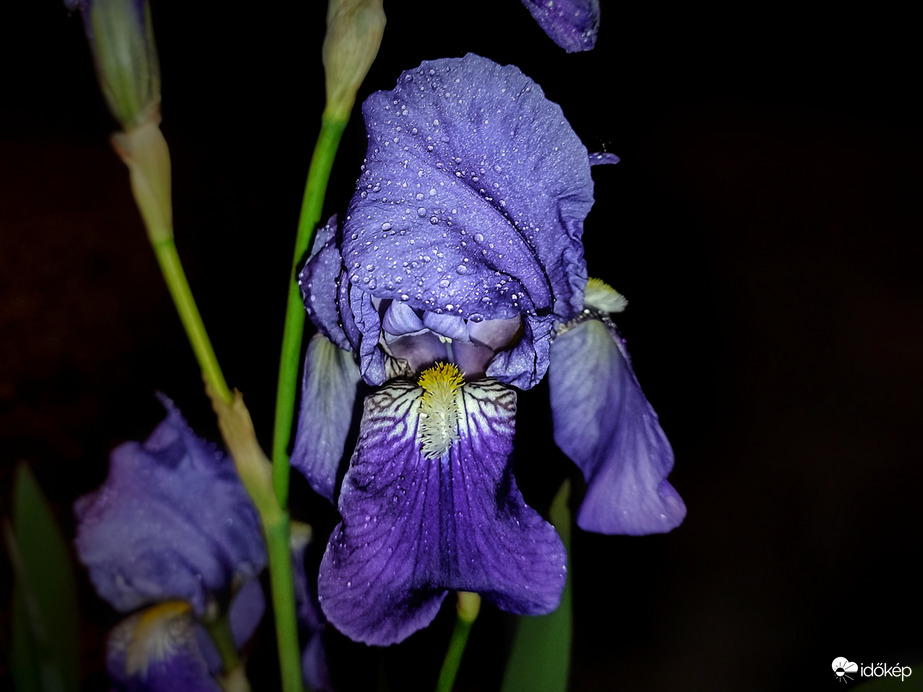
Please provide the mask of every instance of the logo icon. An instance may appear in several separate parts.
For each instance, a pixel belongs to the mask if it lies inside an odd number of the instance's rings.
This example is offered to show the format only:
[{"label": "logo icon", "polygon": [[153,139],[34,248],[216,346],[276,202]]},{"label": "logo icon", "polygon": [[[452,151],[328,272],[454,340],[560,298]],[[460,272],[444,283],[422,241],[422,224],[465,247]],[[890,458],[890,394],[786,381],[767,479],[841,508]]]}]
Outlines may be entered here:
[{"label": "logo icon", "polygon": [[854,673],[858,672],[858,666],[855,662],[851,662],[847,659],[843,657],[838,657],[833,660],[832,664],[832,668],[839,682],[845,683],[854,679],[846,673]]}]

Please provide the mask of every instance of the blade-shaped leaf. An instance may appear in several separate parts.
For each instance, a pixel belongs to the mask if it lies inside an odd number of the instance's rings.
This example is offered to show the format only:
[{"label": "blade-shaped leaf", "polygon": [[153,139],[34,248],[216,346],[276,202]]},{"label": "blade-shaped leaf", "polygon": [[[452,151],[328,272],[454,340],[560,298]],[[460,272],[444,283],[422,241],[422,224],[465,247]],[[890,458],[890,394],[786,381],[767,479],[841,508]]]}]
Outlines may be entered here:
[{"label": "blade-shaped leaf", "polygon": [[[537,689],[546,692],[562,692],[566,690],[569,670],[572,632],[572,582],[570,572],[558,609],[548,615],[536,617],[522,616],[519,620],[503,681],[502,692],[532,692]],[[555,497],[551,507],[550,518],[569,553],[570,548],[571,528],[571,516],[568,506],[570,483],[565,480]]]},{"label": "blade-shaped leaf", "polygon": [[13,648],[11,665],[17,690],[50,690],[66,692],[77,692],[79,685],[79,635],[75,579],[68,549],[53,512],[28,466],[20,464],[16,472],[13,502],[13,527],[4,526],[4,536],[15,578],[13,605]]}]

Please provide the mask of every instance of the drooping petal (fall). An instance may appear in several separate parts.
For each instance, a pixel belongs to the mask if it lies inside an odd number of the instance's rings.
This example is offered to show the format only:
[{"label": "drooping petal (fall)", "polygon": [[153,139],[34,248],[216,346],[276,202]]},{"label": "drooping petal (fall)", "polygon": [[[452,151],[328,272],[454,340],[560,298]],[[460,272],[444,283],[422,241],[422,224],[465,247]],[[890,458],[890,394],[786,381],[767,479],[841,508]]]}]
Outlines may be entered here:
[{"label": "drooping petal (fall)", "polygon": [[342,521],[333,532],[322,562],[318,587],[321,606],[331,623],[352,639],[380,646],[398,642],[432,621],[448,589],[477,592],[507,611],[523,614],[544,614],[557,607],[566,576],[566,551],[553,528],[524,502],[510,471],[516,396],[514,391],[490,379],[463,384],[461,378],[426,383],[427,370],[421,378],[422,387],[405,380],[394,380],[366,399],[357,447],[338,502]]},{"label": "drooping petal (fall)", "polygon": [[128,442],[112,451],[108,478],[99,489],[74,503],[78,522],[75,546],[100,596],[118,610],[126,612],[148,604],[174,599],[189,602],[200,617],[213,600],[229,597],[232,586],[257,575],[265,565],[265,551],[258,516],[237,475],[230,457],[195,435],[174,405],[164,397],[167,415],[144,443]]},{"label": "drooping petal (fall)", "polygon": [[338,347],[318,333],[310,342],[305,361],[301,404],[291,460],[292,466],[304,474],[314,490],[333,502],[336,489],[335,485],[341,461],[352,452],[345,447],[352,421],[357,392],[361,379],[353,354]]},{"label": "drooping petal (fall)", "polygon": [[669,531],[679,525],[685,516],[686,508],[678,493],[666,479],[674,464],[673,452],[654,411],[640,388],[621,339],[614,328],[597,319],[588,319],[560,333],[552,343],[549,383],[556,444],[580,467],[587,482],[587,492],[577,516],[577,523],[583,529],[600,533],[637,535]]},{"label": "drooping petal (fall)", "polygon": [[586,51],[594,49],[599,29],[600,13],[599,0],[523,0],[523,3],[536,21],[551,39],[568,53]]}]

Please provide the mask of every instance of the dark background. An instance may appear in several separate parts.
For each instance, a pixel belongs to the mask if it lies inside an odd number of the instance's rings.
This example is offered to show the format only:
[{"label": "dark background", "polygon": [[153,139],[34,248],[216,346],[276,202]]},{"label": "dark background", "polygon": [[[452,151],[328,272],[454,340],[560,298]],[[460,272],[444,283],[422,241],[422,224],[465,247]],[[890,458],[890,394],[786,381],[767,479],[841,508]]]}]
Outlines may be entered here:
[{"label": "dark background", "polygon": [[[631,305],[620,322],[642,384],[675,448],[677,462],[671,480],[690,508],[685,524],[669,535],[637,538],[576,534],[572,553],[576,614],[572,690],[731,690],[834,689],[831,659],[910,664],[923,682],[919,556],[921,549],[921,417],[923,284],[921,277],[919,50],[909,17],[878,10],[775,5],[730,11],[604,2],[598,48],[590,54],[567,55],[548,40],[516,0],[481,3],[390,2],[382,50],[360,94],[392,88],[400,72],[428,59],[475,53],[519,66],[559,104],[589,149],[616,152],[622,163],[595,171],[597,203],[585,224],[589,269],[628,296]],[[72,536],[71,502],[103,482],[108,452],[121,441],[144,438],[162,416],[154,390],[173,396],[200,433],[218,439],[199,378],[130,196],[127,172],[106,143],[114,125],[98,92],[80,22],[55,2],[7,3],[0,28],[0,506],[7,507],[14,462],[30,462]],[[227,378],[244,392],[265,445],[269,441],[285,285],[304,178],[322,107],[323,4],[153,3],[162,66],[164,130],[173,154],[177,243]],[[452,624],[448,607],[431,629],[381,653],[331,635],[331,654],[340,689],[370,689],[382,665],[396,689],[431,689]],[[541,388],[522,398],[517,476],[529,502],[540,508],[569,467],[551,448]],[[485,605],[461,671],[460,690],[497,690],[511,619]],[[96,598],[81,571],[85,689],[104,690],[103,634],[119,617]],[[327,213],[345,208],[365,149],[358,113],[347,130],[328,193]],[[296,481],[294,511],[324,535],[336,517]],[[252,655],[257,689],[274,688],[269,631]]]}]

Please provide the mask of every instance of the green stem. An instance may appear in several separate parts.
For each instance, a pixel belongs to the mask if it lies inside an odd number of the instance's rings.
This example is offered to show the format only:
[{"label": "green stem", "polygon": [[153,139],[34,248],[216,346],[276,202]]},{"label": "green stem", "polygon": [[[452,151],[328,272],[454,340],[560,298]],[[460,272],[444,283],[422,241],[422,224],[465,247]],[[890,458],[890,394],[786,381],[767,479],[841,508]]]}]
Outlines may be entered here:
[{"label": "green stem", "polygon": [[224,378],[198,309],[195,302],[172,237],[158,240],[151,243],[163,274],[164,278],[206,382],[215,394],[227,404],[232,400],[232,395]]},{"label": "green stem", "polygon": [[225,615],[212,622],[204,624],[217,650],[222,663],[222,667],[225,672],[231,671],[241,664],[237,653],[232,634],[228,617]]},{"label": "green stem", "polygon": [[[287,512],[277,502],[273,487],[271,467],[258,443],[249,414],[239,393],[235,396],[227,386],[200,314],[194,300],[173,239],[169,149],[158,126],[159,118],[155,118],[128,132],[118,133],[112,138],[115,149],[130,170],[133,194],[145,224],[149,239],[201,370],[225,441],[234,459],[237,470],[260,515],[267,541],[274,610],[276,614],[278,647],[284,692],[299,692],[303,689],[294,602],[292,567],[289,543],[289,520]],[[245,682],[236,676],[227,682],[236,686]]]},{"label": "green stem", "polygon": [[458,592],[457,617],[448,648],[437,683],[436,692],[451,692],[469,636],[471,628],[478,615],[480,603],[480,597],[476,594],[465,592]]},{"label": "green stem", "polygon": [[280,505],[284,510],[288,505],[289,479],[289,465],[288,448],[291,437],[299,371],[299,364],[305,326],[305,311],[297,281],[298,268],[308,250],[313,233],[320,220],[323,203],[331,170],[342,135],[347,123],[347,119],[334,119],[325,116],[313,154],[305,189],[299,221],[289,284],[278,381],[272,455],[273,469],[273,485]]},{"label": "green stem", "polygon": [[270,583],[276,623],[277,645],[278,645],[282,687],[285,692],[298,692],[305,689],[302,676],[301,659],[298,642],[297,622],[294,607],[294,591],[289,516],[287,512],[280,512],[271,523],[264,519],[264,528],[266,535],[270,565]]}]

